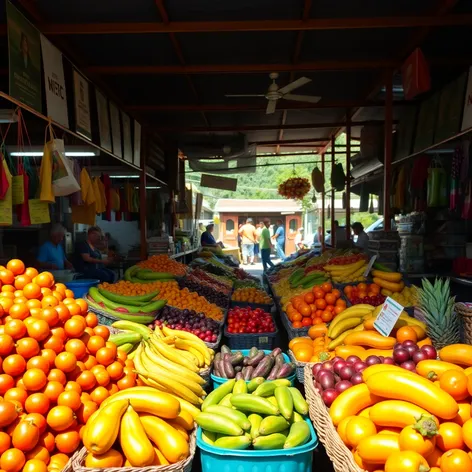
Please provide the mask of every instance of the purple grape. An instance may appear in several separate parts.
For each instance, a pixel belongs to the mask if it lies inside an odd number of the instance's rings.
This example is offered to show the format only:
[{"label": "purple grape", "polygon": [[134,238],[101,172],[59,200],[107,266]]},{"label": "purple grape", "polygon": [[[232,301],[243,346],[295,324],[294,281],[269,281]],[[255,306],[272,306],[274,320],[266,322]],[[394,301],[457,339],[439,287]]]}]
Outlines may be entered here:
[{"label": "purple grape", "polygon": [[403,362],[407,361],[410,359],[410,355],[408,351],[407,350],[403,348],[399,348],[393,352],[393,356],[392,356],[395,363],[400,364]]}]

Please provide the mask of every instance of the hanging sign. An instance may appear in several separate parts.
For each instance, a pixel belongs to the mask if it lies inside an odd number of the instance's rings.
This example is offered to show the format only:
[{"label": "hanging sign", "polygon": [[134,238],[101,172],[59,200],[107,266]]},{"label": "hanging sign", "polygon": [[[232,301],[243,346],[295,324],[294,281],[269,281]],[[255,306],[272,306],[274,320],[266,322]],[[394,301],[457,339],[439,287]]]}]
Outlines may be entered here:
[{"label": "hanging sign", "polygon": [[121,116],[123,131],[123,154],[125,161],[132,163],[133,161],[133,153],[131,137],[131,125],[129,116],[121,110]]},{"label": "hanging sign", "polygon": [[134,143],[133,164],[136,166],[141,167],[141,126],[135,119],[134,124]]},{"label": "hanging sign", "polygon": [[90,140],[92,139],[89,93],[89,81],[74,69],[73,75],[74,79],[74,93],[75,107],[76,129],[77,133],[80,134]]},{"label": "hanging sign", "polygon": [[66,88],[64,76],[62,54],[52,43],[41,34],[41,46],[43,62],[44,76],[44,80],[46,95],[47,112],[48,116],[65,127],[69,128]]},{"label": "hanging sign", "polygon": [[50,223],[50,215],[49,204],[38,199],[32,199],[28,201],[29,209],[31,224],[45,224]]},{"label": "hanging sign", "polygon": [[236,191],[237,185],[237,179],[229,178],[220,176],[216,176],[207,174],[202,174],[201,179],[200,185],[204,187],[214,188],[219,189],[232,191]]},{"label": "hanging sign", "polygon": [[384,336],[387,337],[389,336],[399,318],[403,310],[403,306],[402,306],[390,297],[387,297],[383,305],[381,310],[374,323],[374,326],[377,331]]},{"label": "hanging sign", "polygon": [[401,69],[403,86],[405,98],[407,101],[422,93],[429,91],[431,87],[431,81],[428,63],[427,62],[420,48],[417,48],[406,60]]},{"label": "hanging sign", "polygon": [[112,152],[112,143],[111,134],[109,113],[108,104],[108,99],[97,89],[95,89],[96,100],[98,116],[100,146],[106,150]]},{"label": "hanging sign", "polygon": [[472,127],[472,67],[470,67],[468,75],[468,80],[465,97],[463,112],[463,117],[461,130],[465,130]]},{"label": "hanging sign", "polygon": [[118,157],[122,157],[121,129],[120,122],[120,113],[118,107],[112,102],[110,102],[110,110],[111,126],[113,149],[113,154]]},{"label": "hanging sign", "polygon": [[41,96],[41,70],[40,33],[8,0],[6,6],[7,14],[8,36],[9,60],[9,92],[12,97],[40,112],[42,103]]},{"label": "hanging sign", "polygon": [[24,176],[22,175],[12,176],[12,204],[15,205],[20,205],[24,203],[25,196],[24,193]]}]

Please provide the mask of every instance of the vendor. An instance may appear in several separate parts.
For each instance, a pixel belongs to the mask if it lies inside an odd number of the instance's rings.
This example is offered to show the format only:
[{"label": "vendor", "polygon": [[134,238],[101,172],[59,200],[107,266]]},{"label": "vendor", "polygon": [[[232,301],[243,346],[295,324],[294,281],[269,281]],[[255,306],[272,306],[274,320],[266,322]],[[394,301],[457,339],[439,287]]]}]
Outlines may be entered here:
[{"label": "vendor", "polygon": [[65,234],[65,228],[60,224],[58,223],[51,226],[49,240],[40,246],[37,258],[37,267],[46,270],[65,270],[63,269],[74,270],[73,266],[67,259],[62,244]]},{"label": "vendor", "polygon": [[210,224],[206,226],[206,231],[202,233],[201,238],[201,246],[204,247],[214,248],[219,247],[224,247],[224,246],[221,242],[217,242],[212,234],[214,230],[214,224]]},{"label": "vendor", "polygon": [[114,258],[103,259],[99,248],[103,246],[102,242],[104,238],[102,231],[99,227],[94,226],[89,228],[87,234],[87,239],[76,246],[76,256],[77,262],[76,264],[77,270],[83,274],[84,278],[91,279],[98,279],[102,282],[106,282],[113,283],[115,280],[115,273],[111,270],[105,267],[113,262]]},{"label": "vendor", "polygon": [[363,225],[359,222],[354,222],[351,227],[354,233],[357,237],[357,241],[354,243],[355,247],[356,247],[365,252],[368,250],[369,238],[368,234],[364,231],[364,229]]}]

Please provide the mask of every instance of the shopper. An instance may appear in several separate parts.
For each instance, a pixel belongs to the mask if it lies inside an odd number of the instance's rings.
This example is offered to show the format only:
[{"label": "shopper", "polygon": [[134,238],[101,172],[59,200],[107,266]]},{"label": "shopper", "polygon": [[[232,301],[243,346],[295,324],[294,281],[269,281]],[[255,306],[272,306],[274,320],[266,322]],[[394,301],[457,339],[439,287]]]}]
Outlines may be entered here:
[{"label": "shopper", "polygon": [[111,258],[103,259],[99,247],[103,247],[104,236],[101,229],[97,226],[93,226],[88,229],[86,240],[76,245],[76,267],[79,272],[82,273],[83,277],[89,279],[98,279],[102,282],[114,283],[115,279],[115,273],[105,266],[113,263],[115,259]]},{"label": "shopper", "polygon": [[201,235],[201,239],[200,239],[202,248],[203,247],[211,247],[215,248],[220,247],[224,247],[224,246],[221,242],[217,242],[212,234],[214,230],[214,225],[215,224],[211,223],[210,224],[206,226],[206,231],[204,231]]},{"label": "shopper", "polygon": [[249,264],[254,265],[254,246],[256,242],[257,238],[256,229],[251,218],[248,218],[245,225],[240,228],[239,233],[242,239],[242,248],[243,264],[245,265]]},{"label": "shopper", "polygon": [[37,258],[37,266],[42,269],[49,270],[62,270],[64,269],[73,270],[72,263],[68,261],[63,248],[62,242],[63,242],[66,230],[60,223],[52,225],[50,233],[50,239],[40,247]]},{"label": "shopper", "polygon": [[317,245],[318,244],[323,244],[322,226],[318,226],[318,228],[314,235],[314,237],[313,244]]},{"label": "shopper", "polygon": [[364,230],[363,226],[360,222],[356,222],[351,225],[353,231],[356,236],[357,234],[357,241],[354,243],[356,247],[360,249],[364,252],[367,252],[368,248],[369,241],[369,237],[368,235]]},{"label": "shopper", "polygon": [[255,261],[257,262],[259,261],[260,249],[260,239],[264,226],[265,228],[263,221],[260,221],[257,226],[256,229],[256,242],[254,246],[254,253]]},{"label": "shopper", "polygon": [[272,246],[270,233],[269,228],[270,224],[270,220],[266,217],[263,222],[263,226],[260,237],[259,243],[261,256],[263,267],[263,271],[266,272],[268,265],[271,269],[274,265],[270,259]]},{"label": "shopper", "polygon": [[285,258],[284,248],[285,242],[285,230],[283,225],[283,221],[280,219],[276,221],[277,227],[275,233],[272,237],[272,240],[276,242],[275,243],[276,253],[277,257],[283,261]]},{"label": "shopper", "polygon": [[294,240],[295,246],[295,250],[297,251],[304,248],[303,240],[304,232],[304,228],[302,227],[297,230],[297,233]]}]

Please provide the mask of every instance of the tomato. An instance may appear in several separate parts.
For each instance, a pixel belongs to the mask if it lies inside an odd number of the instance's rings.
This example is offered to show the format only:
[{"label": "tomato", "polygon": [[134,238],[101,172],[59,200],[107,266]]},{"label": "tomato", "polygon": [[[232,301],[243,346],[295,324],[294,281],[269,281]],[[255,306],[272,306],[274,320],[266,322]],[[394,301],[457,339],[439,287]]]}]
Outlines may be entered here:
[{"label": "tomato", "polygon": [[462,449],[464,445],[463,435],[461,426],[455,423],[451,422],[445,422],[440,424],[437,437],[437,445],[441,450],[446,451],[453,449]]},{"label": "tomato", "polygon": [[376,434],[377,432],[375,424],[370,419],[365,417],[355,416],[348,422],[345,428],[345,434],[347,441],[350,446],[355,448],[359,443],[362,439]]},{"label": "tomato", "polygon": [[[420,432],[415,429],[414,425],[410,425],[403,428],[399,436],[399,443],[401,451],[412,451],[417,453],[423,456],[426,456],[430,454],[434,451],[436,443],[436,439],[435,435],[430,436],[432,437],[423,436]],[[434,422],[434,428],[436,431],[436,425]]]},{"label": "tomato", "polygon": [[463,400],[468,397],[469,393],[467,387],[468,383],[468,379],[464,372],[453,370],[448,370],[441,375],[439,381],[441,389],[445,391],[451,395],[455,400]]},{"label": "tomato", "polygon": [[17,418],[20,411],[14,403],[9,401],[0,401],[0,427],[8,426],[10,424]]},{"label": "tomato", "polygon": [[40,431],[38,426],[31,420],[24,420],[20,422],[13,432],[12,439],[12,443],[14,447],[22,451],[28,451],[34,448],[37,444],[39,440],[40,435]]},{"label": "tomato", "polygon": [[472,461],[468,454],[464,451],[459,449],[452,449],[442,454],[440,462],[440,468],[442,472],[472,472]]},{"label": "tomato", "polygon": [[469,449],[471,449],[472,443],[472,419],[468,419],[463,425],[462,430],[463,438],[465,443]]},{"label": "tomato", "polygon": [[6,472],[19,472],[23,467],[26,462],[24,453],[20,450],[16,448],[10,448],[4,452],[0,458],[0,468]]},{"label": "tomato", "polygon": [[429,468],[426,460],[423,456],[416,452],[412,451],[393,452],[387,459],[385,466],[385,472],[418,472],[422,470],[428,470]]}]

